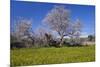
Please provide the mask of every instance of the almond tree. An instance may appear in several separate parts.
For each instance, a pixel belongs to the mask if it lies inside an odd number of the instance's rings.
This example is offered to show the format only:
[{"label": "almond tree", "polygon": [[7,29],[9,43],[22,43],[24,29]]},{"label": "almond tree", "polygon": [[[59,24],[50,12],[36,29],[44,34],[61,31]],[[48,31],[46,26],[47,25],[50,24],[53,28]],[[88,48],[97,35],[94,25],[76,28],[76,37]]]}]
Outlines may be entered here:
[{"label": "almond tree", "polygon": [[71,23],[69,29],[69,37],[71,38],[71,42],[77,41],[78,42],[79,41],[79,37],[80,37],[82,29],[82,25],[79,19],[77,19],[75,23]]},{"label": "almond tree", "polygon": [[15,20],[15,25],[13,26],[14,28],[13,36],[16,37],[18,43],[19,42],[25,41],[24,42],[24,46],[29,47],[30,45],[29,46],[30,42],[33,42],[34,40],[32,34],[33,36],[32,27],[32,20],[23,18],[18,18],[20,19]]},{"label": "almond tree", "polygon": [[53,30],[57,32],[59,34],[60,38],[60,42],[59,46],[62,46],[64,36],[67,36],[67,29],[69,26],[69,22],[70,24],[69,20],[70,16],[69,15],[69,10],[65,9],[65,7],[63,6],[54,6],[54,7],[46,16],[43,21],[44,22]]},{"label": "almond tree", "polygon": [[51,33],[44,28],[41,27],[37,29],[37,32],[35,32],[36,36],[35,42],[36,44],[36,46],[49,46],[50,45],[50,41],[52,38],[53,37]]}]

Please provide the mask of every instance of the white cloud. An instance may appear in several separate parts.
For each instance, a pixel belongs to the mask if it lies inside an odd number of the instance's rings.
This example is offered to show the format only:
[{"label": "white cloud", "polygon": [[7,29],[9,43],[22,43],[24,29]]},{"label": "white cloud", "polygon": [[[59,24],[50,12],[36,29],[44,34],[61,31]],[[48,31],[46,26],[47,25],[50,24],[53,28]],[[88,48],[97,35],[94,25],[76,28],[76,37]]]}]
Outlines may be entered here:
[{"label": "white cloud", "polygon": [[86,32],[82,32],[80,37],[88,37],[88,33]]}]

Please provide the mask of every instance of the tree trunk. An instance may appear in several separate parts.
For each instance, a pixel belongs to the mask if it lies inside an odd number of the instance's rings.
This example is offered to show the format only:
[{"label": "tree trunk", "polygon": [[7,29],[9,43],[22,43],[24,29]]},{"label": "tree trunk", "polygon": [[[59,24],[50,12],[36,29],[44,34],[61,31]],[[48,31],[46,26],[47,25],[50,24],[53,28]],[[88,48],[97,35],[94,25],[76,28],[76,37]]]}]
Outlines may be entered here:
[{"label": "tree trunk", "polygon": [[60,42],[59,46],[61,47],[63,43],[63,37],[65,36],[61,36]]}]

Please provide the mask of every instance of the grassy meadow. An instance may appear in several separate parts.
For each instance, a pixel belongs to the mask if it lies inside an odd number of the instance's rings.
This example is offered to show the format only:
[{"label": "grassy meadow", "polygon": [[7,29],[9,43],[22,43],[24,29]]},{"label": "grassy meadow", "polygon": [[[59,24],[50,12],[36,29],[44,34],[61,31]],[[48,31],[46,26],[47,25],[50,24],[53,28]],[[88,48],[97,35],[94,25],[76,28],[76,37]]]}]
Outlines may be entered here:
[{"label": "grassy meadow", "polygon": [[11,66],[20,66],[24,65],[22,66],[29,65],[33,65],[48,64],[54,64],[65,63],[69,63],[84,62],[90,62],[95,61],[95,46],[93,45],[89,46],[75,47],[65,47],[57,48],[53,47],[43,48],[27,48],[15,49],[11,50]]}]

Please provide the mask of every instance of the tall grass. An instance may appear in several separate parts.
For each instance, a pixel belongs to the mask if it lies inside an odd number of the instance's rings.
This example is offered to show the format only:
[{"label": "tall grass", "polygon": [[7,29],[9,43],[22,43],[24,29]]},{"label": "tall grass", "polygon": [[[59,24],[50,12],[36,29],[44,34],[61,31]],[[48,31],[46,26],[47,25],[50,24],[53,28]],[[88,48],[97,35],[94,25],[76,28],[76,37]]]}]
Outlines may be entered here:
[{"label": "tall grass", "polygon": [[48,64],[54,64],[65,63],[69,63],[84,62],[88,62],[95,61],[95,46],[86,46],[82,47],[68,47],[54,48],[55,47],[49,48],[27,48],[15,49],[11,50],[11,66],[15,66],[28,65],[33,65]]}]

